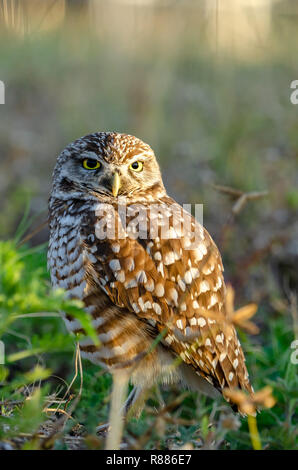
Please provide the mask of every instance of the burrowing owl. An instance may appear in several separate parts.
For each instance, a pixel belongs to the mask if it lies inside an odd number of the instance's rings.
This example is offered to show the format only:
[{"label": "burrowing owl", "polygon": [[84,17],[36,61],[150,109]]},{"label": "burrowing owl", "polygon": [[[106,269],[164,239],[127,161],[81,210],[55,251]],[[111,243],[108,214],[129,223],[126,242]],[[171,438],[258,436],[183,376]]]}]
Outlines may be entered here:
[{"label": "burrowing owl", "polygon": [[[128,370],[133,384],[139,390],[149,387],[157,381],[165,382],[180,381],[190,387],[212,396],[226,387],[238,387],[252,393],[242,349],[234,328],[225,317],[225,289],[221,256],[210,235],[194,218],[167,195],[154,153],[149,146],[133,136],[111,132],[102,132],[85,136],[68,145],[59,156],[53,175],[53,186],[49,201],[50,236],[48,260],[53,286],[66,289],[70,297],[82,299],[101,343],[97,347],[88,336],[80,342],[81,355],[97,364],[104,365],[111,371],[118,369]],[[64,321],[71,332],[82,332],[82,324],[67,314]]]}]

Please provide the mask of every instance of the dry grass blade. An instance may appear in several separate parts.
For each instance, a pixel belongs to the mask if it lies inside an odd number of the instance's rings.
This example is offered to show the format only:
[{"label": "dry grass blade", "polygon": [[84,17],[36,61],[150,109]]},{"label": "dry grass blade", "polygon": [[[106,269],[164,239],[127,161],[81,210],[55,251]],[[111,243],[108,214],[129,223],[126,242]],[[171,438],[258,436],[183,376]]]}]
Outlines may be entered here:
[{"label": "dry grass blade", "polygon": [[[61,412],[62,416],[57,420],[53,427],[52,431],[48,437],[44,440],[42,444],[42,448],[45,449],[52,447],[53,444],[57,438],[62,432],[65,425],[67,421],[71,416],[79,401],[81,397],[83,385],[83,372],[80,351],[78,342],[76,346],[75,369],[75,375],[64,396],[57,408],[56,407],[55,412]],[[81,377],[79,393],[73,401],[68,411],[62,410],[61,411],[60,406],[64,401],[65,396],[68,394],[70,389],[79,372]]]},{"label": "dry grass blade", "polygon": [[252,303],[238,309],[234,314],[233,318],[234,322],[238,322],[240,323],[245,320],[247,320],[253,316],[254,316],[256,312],[258,307],[257,304]]},{"label": "dry grass blade", "polygon": [[248,395],[240,389],[232,389],[226,388],[223,390],[223,394],[230,399],[233,403],[237,404],[240,412],[246,414],[254,416],[259,408],[271,408],[275,405],[276,401],[272,394],[272,389],[269,385],[260,390],[250,395]]},{"label": "dry grass blade", "polygon": [[226,186],[213,184],[212,187],[219,192],[230,195],[231,196],[234,198],[238,198],[243,195],[243,191],[233,188]]},{"label": "dry grass blade", "polygon": [[237,216],[242,210],[248,201],[257,200],[267,196],[269,194],[268,191],[255,191],[246,193],[240,190],[233,188],[225,186],[217,185],[212,185],[214,189],[222,193],[230,195],[233,199],[237,199],[232,209],[232,213]]},{"label": "dry grass blade", "polygon": [[253,449],[257,450],[261,450],[262,447],[257,425],[256,412],[261,408],[271,408],[275,405],[276,401],[272,394],[272,388],[268,386],[255,393],[248,395],[241,390],[237,389],[229,389],[225,388],[222,393],[227,397],[233,402],[238,405],[238,409],[242,414],[247,415],[249,431]]},{"label": "dry grass blade", "polygon": [[246,331],[251,334],[258,334],[259,330],[258,326],[252,322],[248,320],[256,314],[258,306],[254,303],[246,305],[235,311],[234,308],[234,298],[235,296],[234,291],[231,285],[228,285],[226,295],[226,312],[228,320],[236,326]]},{"label": "dry grass blade", "polygon": [[267,386],[255,393],[254,393],[253,397],[256,404],[261,406],[265,408],[271,408],[275,405],[276,401],[274,397],[272,395],[272,388],[269,386]]},{"label": "dry grass blade", "polygon": [[56,408],[44,408],[43,412],[44,411],[46,413],[58,413],[66,415],[68,419],[73,419],[71,415],[70,415],[64,410]]},{"label": "dry grass blade", "polygon": [[26,243],[27,242],[31,239],[48,225],[48,219],[43,222],[35,229],[27,235],[20,241],[18,245],[19,247]]}]

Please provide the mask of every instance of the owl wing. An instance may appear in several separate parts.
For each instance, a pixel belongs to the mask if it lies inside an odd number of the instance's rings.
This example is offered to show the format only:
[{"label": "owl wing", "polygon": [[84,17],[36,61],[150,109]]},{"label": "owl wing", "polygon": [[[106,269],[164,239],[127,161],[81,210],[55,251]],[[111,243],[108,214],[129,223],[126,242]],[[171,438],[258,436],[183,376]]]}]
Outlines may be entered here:
[{"label": "owl wing", "polygon": [[[94,240],[85,239],[86,246],[90,264],[89,275],[117,306],[128,309],[140,317],[154,323],[163,336],[162,342],[186,363],[192,365],[198,373],[219,389],[226,387],[239,387],[251,391],[244,356],[235,329],[227,320],[225,314],[225,289],[221,257],[217,248],[207,231],[189,214],[170,198],[166,197],[161,203],[167,215],[156,216],[155,234],[149,233],[149,226],[140,230],[141,221],[137,219],[138,231],[133,223],[134,219],[128,216],[128,223],[124,236],[120,237],[119,226],[114,239],[97,240],[96,231]],[[180,214],[180,221],[184,223],[178,227],[173,210]],[[145,218],[149,222],[148,212]]]}]

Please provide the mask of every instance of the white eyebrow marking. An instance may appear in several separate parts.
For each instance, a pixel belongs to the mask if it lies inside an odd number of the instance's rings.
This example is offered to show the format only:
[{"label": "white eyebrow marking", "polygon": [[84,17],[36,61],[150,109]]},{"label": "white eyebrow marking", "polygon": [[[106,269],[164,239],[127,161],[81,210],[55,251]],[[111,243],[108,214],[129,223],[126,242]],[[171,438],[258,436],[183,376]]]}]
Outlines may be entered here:
[{"label": "white eyebrow marking", "polygon": [[128,160],[129,164],[133,163],[135,161],[142,161],[143,164],[145,160],[144,156],[145,158],[145,152],[143,153],[139,153],[141,154],[134,155]]},{"label": "white eyebrow marking", "polygon": [[92,151],[85,151],[79,155],[80,160],[82,158],[90,158],[98,160],[103,160],[100,157],[100,155]]}]

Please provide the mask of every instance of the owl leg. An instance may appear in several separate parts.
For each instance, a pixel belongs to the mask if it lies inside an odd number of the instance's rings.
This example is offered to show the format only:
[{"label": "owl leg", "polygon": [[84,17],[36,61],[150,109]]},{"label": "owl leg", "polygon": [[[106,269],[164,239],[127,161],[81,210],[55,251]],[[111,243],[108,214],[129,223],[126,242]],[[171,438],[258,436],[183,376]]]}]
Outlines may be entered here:
[{"label": "owl leg", "polygon": [[109,418],[110,427],[105,446],[106,450],[118,450],[121,443],[122,434],[124,425],[125,409],[125,398],[127,390],[129,380],[130,376],[130,370],[120,369],[113,371],[112,375],[113,377],[113,383],[111,399],[110,412]]}]

